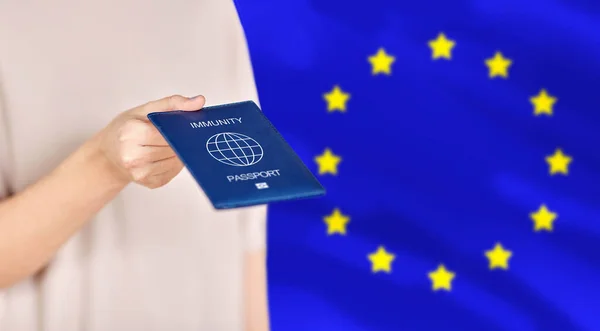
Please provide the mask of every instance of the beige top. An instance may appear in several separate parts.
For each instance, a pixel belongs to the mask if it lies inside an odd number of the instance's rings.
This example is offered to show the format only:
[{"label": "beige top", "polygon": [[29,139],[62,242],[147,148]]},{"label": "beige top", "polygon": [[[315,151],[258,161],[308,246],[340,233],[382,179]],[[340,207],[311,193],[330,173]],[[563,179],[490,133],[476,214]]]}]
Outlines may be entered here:
[{"label": "beige top", "polygon": [[[18,192],[49,171],[120,112],[149,101],[173,94],[192,96],[200,93],[206,96],[208,105],[257,99],[245,38],[232,0],[102,0],[0,0],[0,199],[10,189]],[[62,248],[40,279],[27,280],[0,294],[0,330],[88,331],[151,330],[233,331],[242,329],[242,253],[246,250],[264,248],[266,207],[258,207],[216,212],[186,170],[167,185],[155,191],[131,184]]]}]

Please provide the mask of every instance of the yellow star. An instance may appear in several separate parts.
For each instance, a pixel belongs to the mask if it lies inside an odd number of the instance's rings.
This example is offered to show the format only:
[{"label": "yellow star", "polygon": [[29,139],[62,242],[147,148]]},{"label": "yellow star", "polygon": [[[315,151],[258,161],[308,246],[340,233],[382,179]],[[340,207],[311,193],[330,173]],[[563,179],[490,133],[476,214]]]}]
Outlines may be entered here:
[{"label": "yellow star", "polygon": [[337,170],[338,164],[342,161],[341,157],[334,154],[332,152],[329,148],[326,148],[322,155],[316,156],[314,160],[318,164],[319,168],[319,173],[320,175],[328,173],[335,175],[337,175]]},{"label": "yellow star", "polygon": [[376,75],[380,73],[383,73],[387,75],[391,75],[391,66],[395,61],[395,57],[387,54],[383,48],[379,48],[376,54],[368,57],[368,61],[372,64],[372,75]]},{"label": "yellow star", "polygon": [[341,113],[346,111],[346,103],[350,98],[350,94],[345,92],[336,84],[331,91],[322,95],[328,105],[327,108],[328,112],[332,112],[338,109]]},{"label": "yellow star", "polygon": [[557,219],[558,215],[547,208],[545,204],[543,204],[539,207],[538,211],[530,213],[530,217],[534,223],[534,231],[539,231],[543,230],[552,231],[553,229],[553,222]]},{"label": "yellow star", "polygon": [[542,114],[553,115],[553,106],[556,102],[558,98],[549,95],[545,89],[541,89],[538,95],[530,98],[530,102],[534,105],[534,113],[536,116]]},{"label": "yellow star", "polygon": [[504,58],[501,52],[496,52],[493,58],[486,59],[485,62],[486,65],[489,69],[489,77],[492,78],[498,76],[505,78],[509,77],[508,76],[508,69],[512,64],[512,60],[508,59],[509,58]]},{"label": "yellow star", "polygon": [[545,158],[546,162],[548,163],[550,167],[549,171],[550,175],[555,175],[553,174],[560,173],[568,176],[568,167],[572,160],[570,156],[564,154],[560,148],[557,148],[554,154]]},{"label": "yellow star", "polygon": [[489,269],[493,269],[497,268],[508,269],[508,260],[512,257],[512,252],[504,249],[500,243],[497,243],[492,250],[485,251],[485,255],[489,260]]},{"label": "yellow star", "polygon": [[444,289],[450,292],[451,288],[451,282],[455,277],[455,273],[452,272],[446,269],[444,265],[440,264],[436,270],[429,273],[428,276],[432,282],[432,289],[435,291],[440,289]]},{"label": "yellow star", "polygon": [[451,52],[456,43],[453,40],[447,39],[444,33],[439,33],[437,39],[429,41],[428,45],[432,50],[432,59],[436,59],[440,58],[451,59]]},{"label": "yellow star", "polygon": [[338,208],[335,208],[332,213],[332,214],[324,217],[324,220],[328,227],[327,232],[329,235],[337,233],[344,235],[346,234],[346,226],[350,219],[347,215],[343,215]]},{"label": "yellow star", "polygon": [[376,252],[369,254],[368,257],[372,264],[372,272],[383,271],[389,273],[391,272],[391,265],[395,258],[395,255],[389,252],[387,252],[383,246],[379,246]]}]

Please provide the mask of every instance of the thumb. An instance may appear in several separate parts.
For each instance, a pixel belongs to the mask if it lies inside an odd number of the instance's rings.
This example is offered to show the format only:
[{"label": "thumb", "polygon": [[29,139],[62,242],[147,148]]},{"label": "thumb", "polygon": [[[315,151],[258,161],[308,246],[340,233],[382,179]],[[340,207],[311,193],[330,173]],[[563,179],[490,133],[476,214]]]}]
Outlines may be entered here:
[{"label": "thumb", "polygon": [[183,100],[182,104],[178,107],[175,109],[171,109],[174,110],[191,111],[195,111],[201,109],[205,104],[205,97],[201,95],[200,95],[190,98],[186,98],[186,100]]},{"label": "thumb", "polygon": [[180,110],[185,111],[194,111],[198,110],[204,106],[205,102],[205,97],[201,95],[191,98],[184,97],[180,95],[174,95],[150,102],[149,102],[139,108],[138,115],[145,116],[153,112],[160,112]]}]

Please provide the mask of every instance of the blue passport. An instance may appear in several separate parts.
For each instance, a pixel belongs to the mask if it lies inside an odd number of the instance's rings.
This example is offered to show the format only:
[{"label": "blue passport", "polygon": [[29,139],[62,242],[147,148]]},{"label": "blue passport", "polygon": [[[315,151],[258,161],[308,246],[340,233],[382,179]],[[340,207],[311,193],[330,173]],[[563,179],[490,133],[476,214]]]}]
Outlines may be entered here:
[{"label": "blue passport", "polygon": [[237,103],[206,107],[198,111],[178,111],[149,113],[148,118],[157,128],[193,176],[216,209],[225,209],[272,203],[278,201],[323,196],[326,191],[314,176],[253,101],[245,101]]}]

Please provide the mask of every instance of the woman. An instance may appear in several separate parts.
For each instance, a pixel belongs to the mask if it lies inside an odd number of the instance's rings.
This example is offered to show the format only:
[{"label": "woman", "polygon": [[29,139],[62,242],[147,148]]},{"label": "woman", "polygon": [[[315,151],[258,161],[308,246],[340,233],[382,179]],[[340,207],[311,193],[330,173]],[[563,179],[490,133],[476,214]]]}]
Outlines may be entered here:
[{"label": "woman", "polygon": [[162,1],[128,0],[82,1],[2,0],[0,8],[0,330],[90,331],[121,330],[205,330],[209,331],[268,330],[265,269],[265,206],[216,212],[171,149],[144,117],[149,111],[198,110],[207,102],[214,104],[257,99],[244,36],[233,3],[226,0],[178,0]]}]

